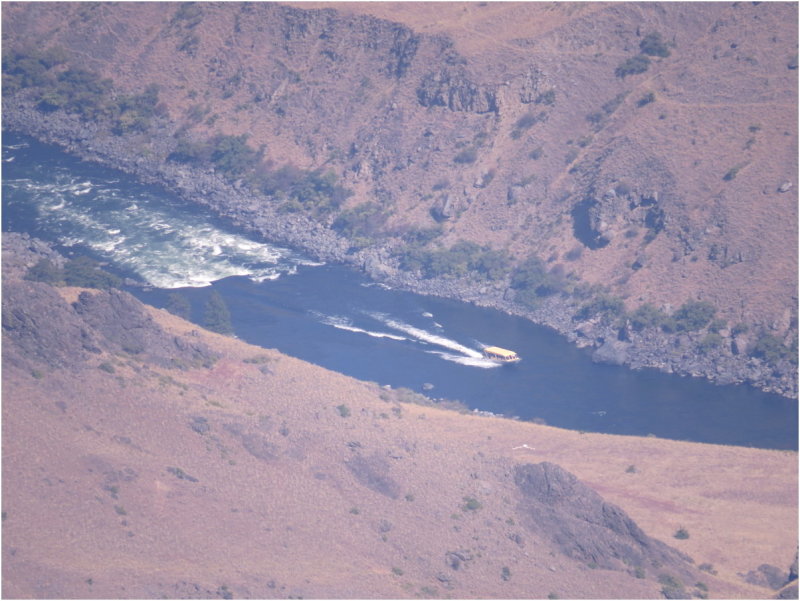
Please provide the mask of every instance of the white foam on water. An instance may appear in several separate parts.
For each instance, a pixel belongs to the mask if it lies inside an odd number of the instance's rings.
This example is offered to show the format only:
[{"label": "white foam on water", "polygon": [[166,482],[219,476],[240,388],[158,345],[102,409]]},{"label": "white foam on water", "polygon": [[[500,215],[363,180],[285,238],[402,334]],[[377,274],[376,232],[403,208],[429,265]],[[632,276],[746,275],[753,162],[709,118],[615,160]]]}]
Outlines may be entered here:
[{"label": "white foam on water", "polygon": [[356,333],[360,333],[377,338],[386,338],[399,341],[404,341],[408,338],[394,334],[383,332],[364,329],[359,327],[353,326],[351,321],[347,318],[339,316],[331,316],[322,314],[317,312],[312,313],[323,323],[339,329]]},{"label": "white foam on water", "polygon": [[392,328],[403,332],[418,340],[431,344],[446,348],[460,353],[466,357],[477,359],[483,359],[482,353],[474,349],[465,346],[453,340],[447,338],[410,325],[406,323],[390,318],[384,318],[382,321],[388,326]]},{"label": "white foam on water", "polygon": [[282,274],[296,274],[298,264],[322,265],[295,257],[291,251],[225,231],[208,222],[206,216],[190,212],[181,212],[148,193],[127,193],[110,185],[118,182],[93,181],[56,170],[48,182],[41,183],[28,179],[3,182],[27,193],[27,201],[37,208],[38,224],[49,231],[65,246],[84,246],[98,253],[103,259],[132,271],[152,286],[167,289],[185,287],[205,287],[218,280],[234,276],[250,277],[255,283],[276,279]]},{"label": "white foam on water", "polygon": [[426,352],[437,355],[446,360],[463,365],[473,367],[477,367],[487,369],[496,368],[502,365],[498,363],[481,357],[466,357],[462,355],[457,355],[445,352],[433,350],[427,350]]}]

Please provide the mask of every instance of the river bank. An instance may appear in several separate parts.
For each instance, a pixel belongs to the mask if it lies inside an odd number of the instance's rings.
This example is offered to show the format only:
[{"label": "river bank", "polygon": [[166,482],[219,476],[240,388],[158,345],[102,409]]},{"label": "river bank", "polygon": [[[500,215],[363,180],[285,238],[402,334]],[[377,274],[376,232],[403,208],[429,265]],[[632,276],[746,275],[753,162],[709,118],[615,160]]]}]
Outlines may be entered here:
[{"label": "river bank", "polygon": [[76,156],[133,174],[143,181],[163,186],[189,202],[203,207],[259,238],[298,249],[320,260],[341,263],[362,271],[375,281],[414,292],[459,300],[497,309],[554,329],[579,346],[593,348],[595,360],[637,368],[650,367],[667,372],[706,378],[720,384],[745,383],[792,398],[797,398],[797,384],[794,367],[788,363],[776,366],[746,355],[747,335],[722,331],[723,341],[717,348],[700,350],[701,333],[666,334],[656,328],[639,332],[596,318],[581,321],[574,318],[580,307],[575,299],[556,296],[545,298],[534,311],[514,303],[509,281],[490,283],[474,279],[426,278],[400,269],[393,257],[390,243],[355,251],[351,250],[349,242],[325,225],[295,213],[282,213],[264,197],[251,193],[241,182],[229,183],[210,169],[205,170],[162,161],[174,148],[174,123],[156,120],[147,134],[114,135],[97,123],[87,123],[63,112],[41,113],[21,96],[3,100],[5,129],[27,134],[43,142],[58,145]]}]

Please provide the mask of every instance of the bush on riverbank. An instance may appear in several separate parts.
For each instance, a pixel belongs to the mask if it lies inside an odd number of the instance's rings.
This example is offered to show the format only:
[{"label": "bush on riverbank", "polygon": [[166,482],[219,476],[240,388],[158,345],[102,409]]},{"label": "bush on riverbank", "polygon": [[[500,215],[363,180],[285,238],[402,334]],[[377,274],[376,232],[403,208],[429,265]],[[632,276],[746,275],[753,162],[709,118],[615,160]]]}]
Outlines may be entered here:
[{"label": "bush on riverbank", "polygon": [[488,280],[499,280],[505,277],[509,269],[509,259],[506,252],[494,250],[488,247],[482,247],[470,241],[460,240],[448,248],[442,248],[430,250],[419,247],[406,248],[399,256],[401,267],[411,271],[420,271],[425,278],[431,278],[441,276],[464,276],[468,273],[476,273]]},{"label": "bush on riverbank", "polygon": [[555,267],[549,270],[543,260],[533,253],[511,273],[511,288],[516,291],[515,300],[528,307],[535,307],[541,298],[549,296],[564,291],[564,279],[562,273]]},{"label": "bush on riverbank", "polygon": [[98,262],[86,256],[80,256],[68,261],[62,269],[48,259],[42,259],[29,269],[26,275],[26,279],[58,286],[63,285],[106,290],[112,288],[117,288],[122,285],[122,281],[119,277],[103,270]]}]

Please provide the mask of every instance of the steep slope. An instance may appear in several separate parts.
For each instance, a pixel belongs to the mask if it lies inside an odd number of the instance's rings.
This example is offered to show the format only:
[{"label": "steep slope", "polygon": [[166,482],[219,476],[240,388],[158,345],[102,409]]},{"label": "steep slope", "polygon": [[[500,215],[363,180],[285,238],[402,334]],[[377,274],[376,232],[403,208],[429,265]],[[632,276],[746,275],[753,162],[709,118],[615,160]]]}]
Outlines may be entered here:
[{"label": "steep slope", "polygon": [[[618,336],[628,346],[614,360],[734,381],[746,380],[796,397],[797,281],[797,6],[786,3],[569,3],[321,4],[213,3],[75,4],[5,3],[6,52],[37,48],[64,48],[69,62],[111,78],[117,104],[90,117],[101,127],[87,131],[61,117],[71,102],[61,95],[45,97],[46,115],[25,111],[26,86],[5,105],[6,120],[14,126],[71,145],[72,149],[166,181],[260,233],[304,245],[324,256],[351,261],[375,275],[418,289],[477,300],[527,314],[597,347]],[[150,124],[123,96],[142,94],[150,83],[159,86]],[[319,234],[318,222],[345,236],[345,243]],[[5,72],[20,79],[18,62]],[[701,320],[680,321],[693,310]],[[219,175],[235,185],[222,190]]]},{"label": "steep slope", "polygon": [[[446,412],[435,407],[398,403],[395,391],[341,376],[277,353],[207,332],[160,310],[145,307],[123,294],[50,286],[13,277],[37,262],[37,247],[14,235],[4,235],[3,339],[3,594],[10,597],[61,598],[249,597],[378,598],[436,597],[477,598],[646,598],[707,593],[716,598],[762,598],[773,594],[772,588],[747,583],[742,576],[769,563],[772,576],[783,574],[796,549],[797,454],[568,432],[538,425]],[[53,353],[72,351],[72,364],[54,364],[24,341],[51,336],[47,316],[58,312],[60,322],[82,328],[86,335],[50,339]],[[158,350],[189,339],[206,364],[160,363]],[[147,333],[145,348],[122,350],[113,320],[126,330],[131,314]],[[679,526],[692,534],[688,540],[670,539]],[[651,530],[679,551],[649,536]]]}]

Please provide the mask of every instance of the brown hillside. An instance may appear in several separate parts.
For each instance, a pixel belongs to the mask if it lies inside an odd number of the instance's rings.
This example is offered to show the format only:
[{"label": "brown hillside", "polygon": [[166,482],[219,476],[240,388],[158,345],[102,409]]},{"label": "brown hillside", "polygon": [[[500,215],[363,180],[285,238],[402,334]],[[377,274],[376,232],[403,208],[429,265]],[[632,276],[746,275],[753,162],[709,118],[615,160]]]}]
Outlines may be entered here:
[{"label": "brown hillside", "polygon": [[[60,288],[15,279],[20,269],[4,268],[3,311],[3,596],[16,598],[301,597],[314,598],[652,598],[689,593],[717,598],[766,598],[776,593],[770,587],[745,583],[743,576],[767,563],[784,583],[797,547],[797,458],[795,453],[582,433],[398,402],[409,395],[339,375],[272,351],[204,331],[161,310],[144,307],[125,294]],[[131,349],[130,328],[113,328],[115,313],[137,323],[135,340],[148,341],[142,350]],[[162,364],[159,350],[171,346],[188,352],[184,363]],[[83,328],[84,336],[62,337],[45,316],[59,315],[58,324]],[[46,339],[51,353],[43,355],[23,343],[31,338]],[[690,536],[683,541],[672,537],[682,527]],[[72,360],[53,363],[51,354]]]}]

